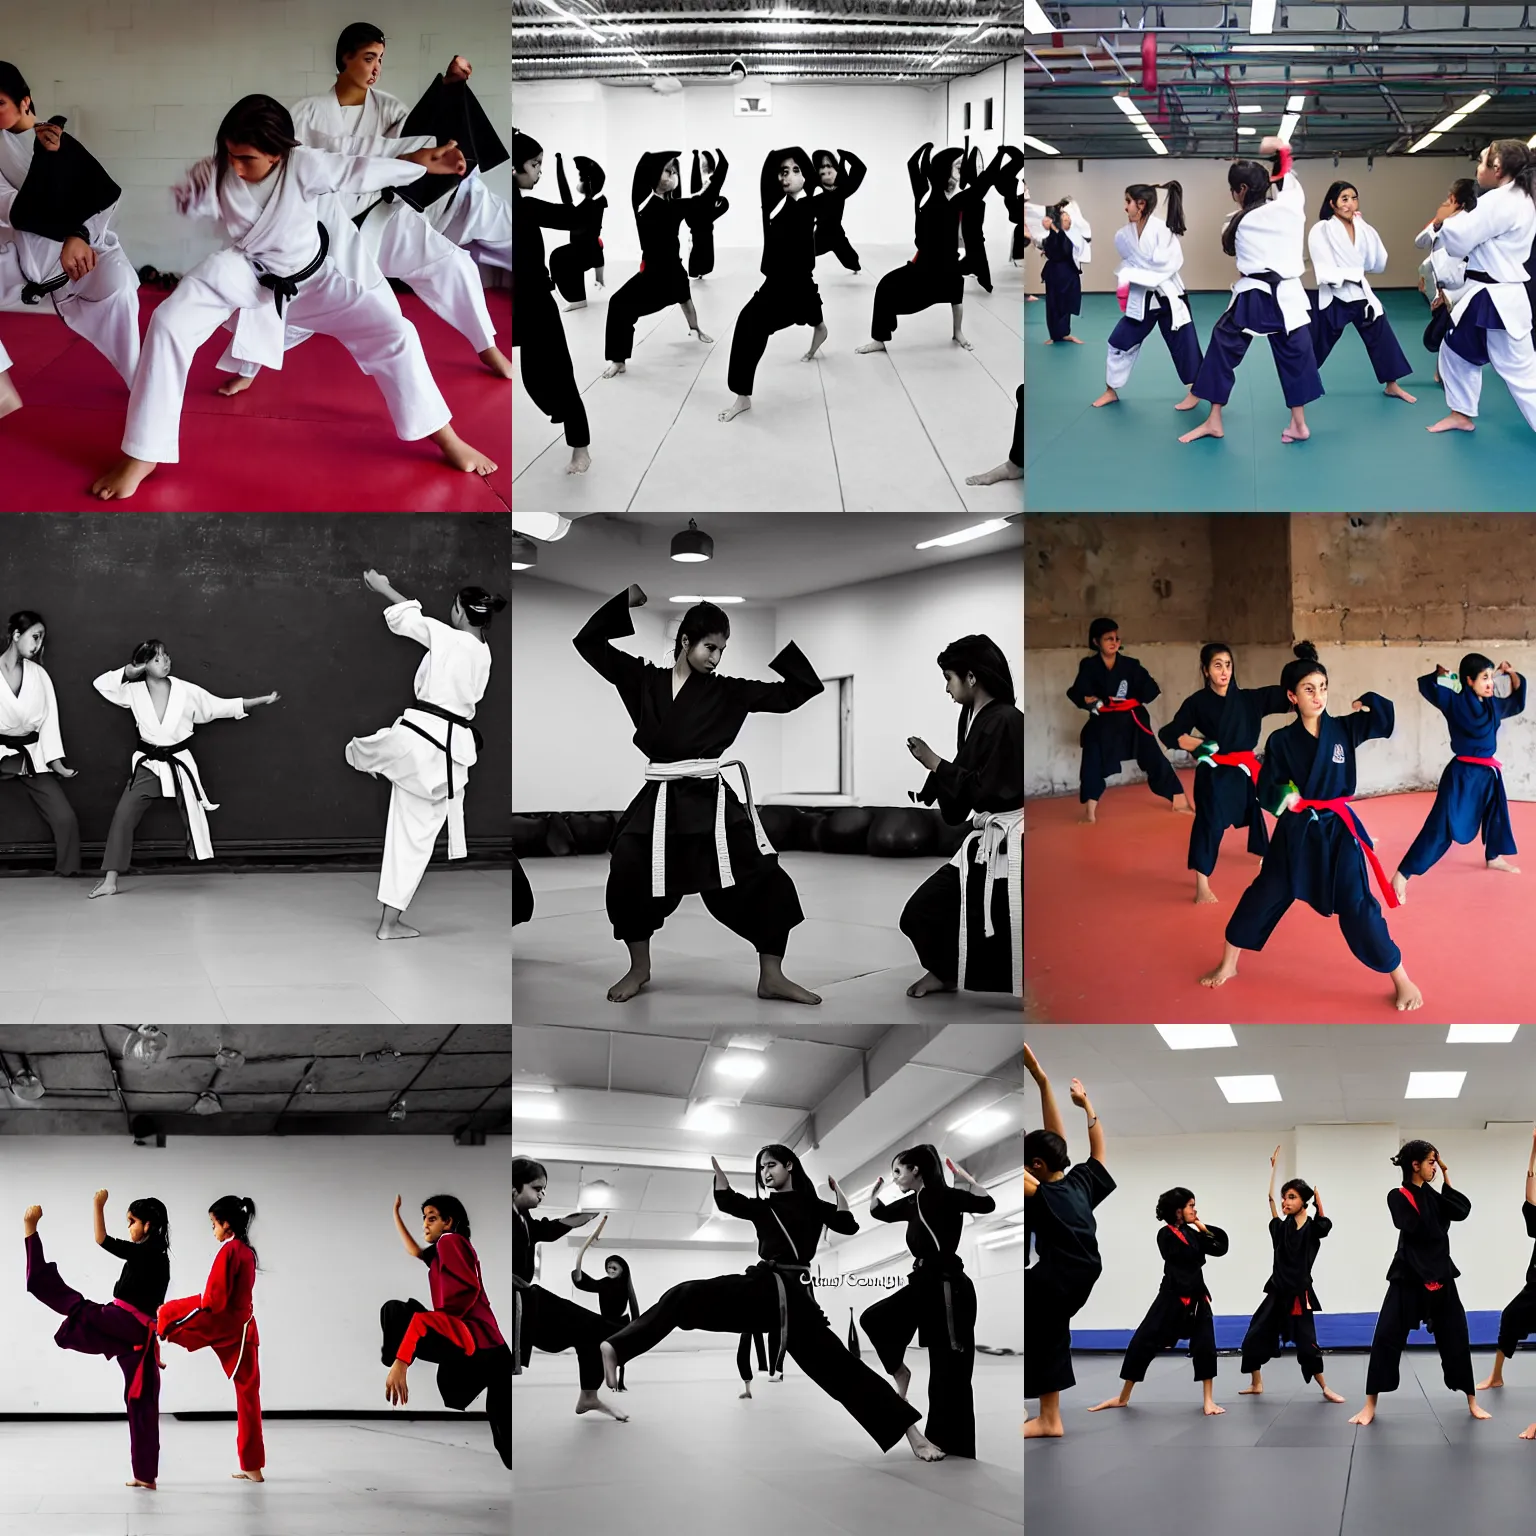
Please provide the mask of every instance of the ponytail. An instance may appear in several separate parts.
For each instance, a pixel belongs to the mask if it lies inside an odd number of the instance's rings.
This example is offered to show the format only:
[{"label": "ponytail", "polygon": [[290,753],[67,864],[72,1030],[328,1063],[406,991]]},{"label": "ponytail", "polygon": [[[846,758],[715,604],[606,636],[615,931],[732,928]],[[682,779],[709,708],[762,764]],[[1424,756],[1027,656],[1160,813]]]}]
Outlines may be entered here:
[{"label": "ponytail", "polygon": [[257,1252],[249,1241],[249,1227],[256,1214],[255,1202],[248,1197],[238,1197],[227,1195],[216,1200],[209,1208],[209,1214],[223,1224],[230,1227],[234,1237],[250,1247],[254,1258]]},{"label": "ponytail", "polygon": [[1536,198],[1536,157],[1522,140],[1514,139],[1502,139],[1491,143],[1490,153],[1499,159],[1501,172],[1529,198]]},{"label": "ponytail", "polygon": [[1247,160],[1239,160],[1229,165],[1228,173],[1229,190],[1243,194],[1240,209],[1228,219],[1221,238],[1221,247],[1225,255],[1236,258],[1236,229],[1244,217],[1266,201],[1270,184],[1270,173],[1261,162]]},{"label": "ponytail", "polygon": [[1177,179],[1161,184],[1165,191],[1165,221],[1171,233],[1178,237],[1186,233],[1181,184]]}]

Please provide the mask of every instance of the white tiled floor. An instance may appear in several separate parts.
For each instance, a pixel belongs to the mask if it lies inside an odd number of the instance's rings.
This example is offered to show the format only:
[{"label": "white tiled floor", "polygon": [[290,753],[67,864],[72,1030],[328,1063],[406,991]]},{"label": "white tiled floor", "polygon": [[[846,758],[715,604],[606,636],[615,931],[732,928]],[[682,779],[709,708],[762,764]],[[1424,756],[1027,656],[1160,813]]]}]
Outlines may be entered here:
[{"label": "white tiled floor", "polygon": [[119,896],[87,901],[94,877],[0,880],[0,912],[7,936],[6,966],[0,982],[0,1023],[474,1023],[505,1023],[510,1012],[509,869],[470,869],[428,873],[407,918],[423,937],[383,944],[375,938],[377,876],[369,872],[180,872],[125,878]]},{"label": "white tiled floor", "polygon": [[371,1420],[270,1420],[264,1425],[268,1481],[260,1486],[234,1480],[234,1425],[230,1422],[182,1422],[163,1416],[160,1484],[155,1492],[127,1489],[127,1430],[124,1422],[7,1423],[0,1426],[0,1530],[22,1536],[276,1536],[489,1536],[508,1536],[511,1477],[496,1455],[483,1419],[462,1423]]},{"label": "white tiled floor", "polygon": [[[794,879],[806,921],[792,930],[783,969],[789,977],[823,996],[820,1007],[804,1009],[826,1023],[1005,1023],[1020,1019],[1020,1000],[1003,994],[956,993],[909,999],[904,989],[924,971],[897,922],[907,898],[941,861],[936,858],[892,859],[790,852],[781,855],[782,865]],[[520,1023],[541,1024],[614,1017],[618,1005],[606,1002],[605,990],[627,970],[627,952],[614,938],[604,910],[607,856],[526,859],[522,864],[535,893],[535,918],[513,930],[515,1012]],[[652,941],[652,982],[623,1008],[623,1018],[647,1021],[706,1020],[730,1024],[781,1020],[794,1005],[757,999],[757,959],[746,943],[712,919],[697,896],[688,896]]]},{"label": "white tiled floor", "polygon": [[[589,1530],[611,1536],[932,1536],[1019,1536],[1023,1529],[1022,1356],[977,1356],[973,1383],[977,1415],[977,1459],[920,1464],[903,1442],[884,1454],[847,1413],[788,1363],[782,1384],[754,1377],[752,1401],[739,1401],[733,1348],[684,1352],[657,1351],[627,1366],[625,1394],[603,1394],[632,1415],[625,1425],[596,1414],[573,1415],[577,1386],[573,1356],[535,1353],[529,1370],[513,1380],[514,1536],[566,1536]],[[909,1350],[910,1401],[927,1409],[927,1352]]]}]

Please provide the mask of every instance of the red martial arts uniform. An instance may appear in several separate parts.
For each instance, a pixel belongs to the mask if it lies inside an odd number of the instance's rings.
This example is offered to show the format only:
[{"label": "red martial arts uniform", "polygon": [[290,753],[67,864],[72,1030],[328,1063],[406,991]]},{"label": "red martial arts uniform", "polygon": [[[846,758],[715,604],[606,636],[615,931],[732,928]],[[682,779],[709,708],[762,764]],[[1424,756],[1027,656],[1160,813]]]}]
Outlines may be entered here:
[{"label": "red martial arts uniform", "polygon": [[211,1346],[236,1389],[238,1463],[243,1471],[261,1471],[265,1462],[260,1403],[259,1339],[252,1302],[256,1265],[255,1253],[244,1241],[232,1237],[220,1245],[202,1295],[164,1302],[158,1312],[159,1337],[190,1350]]},{"label": "red martial arts uniform", "polygon": [[483,1348],[493,1348],[504,1343],[482,1284],[477,1255],[468,1239],[448,1231],[420,1255],[428,1269],[433,1311],[415,1313],[396,1352],[396,1358],[408,1364],[414,1359],[417,1346],[428,1330],[440,1333],[468,1356]]}]

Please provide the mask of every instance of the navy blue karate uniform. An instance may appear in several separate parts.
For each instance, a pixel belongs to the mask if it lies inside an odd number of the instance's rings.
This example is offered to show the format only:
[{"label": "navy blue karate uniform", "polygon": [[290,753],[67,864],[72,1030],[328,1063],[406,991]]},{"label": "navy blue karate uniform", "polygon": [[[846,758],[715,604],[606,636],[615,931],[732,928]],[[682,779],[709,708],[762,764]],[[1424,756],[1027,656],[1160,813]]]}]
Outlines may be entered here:
[{"label": "navy blue karate uniform", "polygon": [[[1102,798],[1107,777],[1119,773],[1121,763],[1132,756],[1147,775],[1149,787],[1160,797],[1171,801],[1183,791],[1174,771],[1152,734],[1146,708],[1140,707],[1132,711],[1091,715],[1081,731],[1080,803]],[[1079,709],[1093,710],[1084,700],[1136,699],[1143,707],[1159,696],[1161,689],[1136,659],[1120,652],[1111,670],[1098,653],[1081,658],[1075,683],[1067,690],[1067,696]]]},{"label": "navy blue karate uniform", "polygon": [[1320,309],[1313,294],[1310,330],[1316,366],[1320,368],[1346,330],[1353,325],[1363,341],[1378,382],[1385,384],[1410,376],[1413,370],[1402,349],[1383,310],[1379,310],[1373,319],[1367,315],[1368,304],[1364,298],[1347,302],[1336,298],[1325,308]]},{"label": "navy blue karate uniform", "polygon": [[[1247,851],[1263,857],[1269,846],[1269,835],[1256,799],[1256,785],[1242,766],[1207,762],[1196,765],[1193,800],[1195,815],[1190,837],[1187,867],[1209,876],[1214,869],[1224,831],[1229,827],[1248,827]],[[1208,686],[1184,699],[1172,722],[1158,732],[1159,739],[1169,748],[1177,747],[1179,737],[1197,731],[1206,741],[1215,740],[1221,753],[1251,752],[1256,745],[1262,719],[1266,715],[1290,712],[1293,708],[1284,689],[1276,684],[1247,690],[1230,683],[1224,698]]]},{"label": "navy blue karate uniform", "polygon": [[[1261,870],[1240,899],[1225,932],[1226,941],[1242,949],[1260,950],[1294,900],[1305,900],[1321,917],[1338,916],[1345,939],[1357,959],[1373,970],[1389,974],[1402,962],[1370,886],[1371,872],[1345,818],[1335,812],[1307,809],[1281,814]],[[1257,793],[1260,805],[1276,805],[1287,781],[1296,783],[1305,800],[1332,800],[1353,795],[1356,783],[1356,751],[1364,742],[1391,736],[1396,718],[1391,701],[1371,691],[1360,695],[1368,710],[1341,716],[1321,715],[1315,740],[1300,720],[1269,735]],[[1366,845],[1374,847],[1363,821],[1359,822]]]},{"label": "navy blue karate uniform", "polygon": [[1487,766],[1459,761],[1460,756],[1495,758],[1500,720],[1523,711],[1525,700],[1524,678],[1508,697],[1483,699],[1464,686],[1459,694],[1438,685],[1434,672],[1417,679],[1420,696],[1446,716],[1452,751],[1458,755],[1445,766],[1430,814],[1398,868],[1405,877],[1423,874],[1447,852],[1452,843],[1465,844],[1481,833],[1486,859],[1517,852],[1509,817],[1508,803],[1501,771]]},{"label": "navy blue karate uniform", "polygon": [[1081,313],[1081,273],[1074,258],[1072,246],[1068,234],[1056,229],[1048,232],[1040,244],[1044,261],[1042,275],[1045,291],[1048,335],[1055,341],[1063,341],[1071,332],[1070,317]]}]

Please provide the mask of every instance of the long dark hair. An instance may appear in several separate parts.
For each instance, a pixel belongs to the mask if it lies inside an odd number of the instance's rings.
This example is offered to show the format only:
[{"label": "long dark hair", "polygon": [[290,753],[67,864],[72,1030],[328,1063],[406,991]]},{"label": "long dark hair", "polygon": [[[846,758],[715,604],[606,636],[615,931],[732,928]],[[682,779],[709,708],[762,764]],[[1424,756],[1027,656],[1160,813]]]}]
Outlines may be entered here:
[{"label": "long dark hair", "polygon": [[899,1163],[916,1171],[923,1179],[925,1188],[946,1187],[942,1163],[936,1147],[931,1144],[919,1144],[894,1154],[892,1164]]},{"label": "long dark hair", "polygon": [[1419,1139],[1412,1139],[1402,1144],[1398,1153],[1388,1160],[1399,1167],[1402,1185],[1411,1183],[1413,1164],[1422,1162],[1432,1153],[1437,1154],[1438,1150],[1432,1143]]},{"label": "long dark hair", "polygon": [[1529,197],[1536,198],[1536,157],[1523,141],[1516,139],[1500,139],[1489,146],[1490,159],[1496,154],[1500,162],[1501,174],[1509,176],[1513,184]]},{"label": "long dark hair", "polygon": [[731,632],[728,617],[722,609],[713,603],[704,601],[695,604],[687,610],[679,624],[674,643],[674,660],[680,654],[682,647],[682,637],[686,634],[690,642],[690,648],[697,645],[709,635],[719,633],[728,640]]},{"label": "long dark hair", "polygon": [[1229,190],[1242,193],[1241,206],[1225,225],[1221,238],[1221,248],[1228,257],[1235,257],[1237,228],[1243,218],[1266,201],[1271,180],[1270,173],[1263,163],[1249,160],[1239,160],[1229,165],[1228,172]]},{"label": "long dark hair", "polygon": [[512,1185],[514,1193],[541,1177],[548,1179],[547,1170],[543,1164],[528,1158],[514,1157],[512,1164]]},{"label": "long dark hair", "polygon": [[1461,211],[1469,211],[1475,207],[1478,201],[1479,189],[1476,179],[1463,177],[1453,182],[1451,188],[1451,194]]},{"label": "long dark hair", "polygon": [[250,1247],[254,1258],[260,1259],[249,1238],[249,1227],[256,1214],[255,1202],[249,1198],[227,1195],[215,1201],[209,1208],[209,1214],[232,1229],[234,1237]]},{"label": "long dark hair", "polygon": [[1319,660],[1315,645],[1306,639],[1292,646],[1296,660],[1286,664],[1282,672],[1280,686],[1288,693],[1293,693],[1304,678],[1315,673],[1328,678],[1327,668]]},{"label": "long dark hair", "polygon": [[229,109],[218,128],[215,158],[218,182],[222,179],[229,166],[228,143],[248,145],[265,154],[278,155],[285,164],[291,150],[299,145],[291,115],[287,108],[273,98],[263,94],[253,94],[242,98]]},{"label": "long dark hair", "polygon": [[493,594],[483,587],[471,585],[460,588],[457,594],[457,600],[461,609],[469,620],[479,629],[482,641],[487,641],[486,630],[490,627],[494,614],[507,608],[508,600],[500,594]]},{"label": "long dark hair", "polygon": [[1024,1145],[1026,1166],[1036,1159],[1042,1160],[1049,1172],[1061,1172],[1071,1167],[1066,1140],[1058,1133],[1043,1129],[1036,1129],[1026,1133]]},{"label": "long dark hair", "polygon": [[[31,610],[21,610],[12,614],[7,621],[5,644],[1,649],[8,648],[13,637],[37,625],[43,625],[46,632],[46,623],[40,614]],[[37,654],[41,657],[44,647],[40,646]]]},{"label": "long dark hair", "polygon": [[766,1198],[766,1191],[761,1174],[761,1161],[765,1153],[770,1155],[782,1165],[788,1166],[792,1164],[793,1187],[790,1193],[794,1195],[808,1194],[815,1198],[815,1189],[799,1157],[788,1147],[782,1144],[769,1144],[760,1148],[754,1160],[754,1179],[758,1196]]},{"label": "long dark hair", "polygon": [[161,1251],[169,1253],[171,1236],[167,1209],[161,1201],[153,1197],[133,1200],[127,1207],[127,1214],[150,1226],[152,1236],[145,1239],[146,1243],[157,1241]]},{"label": "long dark hair", "polygon": [[1328,188],[1318,215],[1319,220],[1326,220],[1335,216],[1335,201],[1342,191],[1347,189],[1356,192],[1358,200],[1358,190],[1353,183],[1346,181],[1334,181]]},{"label": "long dark hair", "polygon": [[622,1275],[614,1278],[622,1278],[627,1289],[628,1303],[631,1310],[631,1320],[637,1319],[641,1312],[628,1263],[622,1256],[615,1254],[605,1255],[604,1264],[616,1263],[621,1267]]},{"label": "long dark hair", "polygon": [[468,1214],[463,1204],[456,1197],[444,1194],[430,1196],[420,1204],[423,1211],[429,1206],[435,1207],[443,1218],[452,1220],[454,1233],[467,1239],[471,1238],[471,1227]]},{"label": "long dark hair", "polygon": [[1235,656],[1230,646],[1225,642],[1214,641],[1203,645],[1200,654],[1200,665],[1202,677],[1202,686],[1208,689],[1212,686],[1207,670],[1212,661],[1217,655],[1225,653],[1232,659],[1233,669],[1229,687],[1237,686],[1235,666]]},{"label": "long dark hair", "polygon": [[1156,208],[1159,187],[1166,192],[1164,220],[1171,233],[1178,237],[1187,233],[1182,200],[1182,187],[1179,181],[1173,180],[1168,182],[1148,184],[1140,183],[1127,186],[1124,193],[1127,197],[1144,205],[1145,215],[1150,217]]},{"label": "long dark hair", "polygon": [[1168,1224],[1176,1224],[1176,1218],[1186,1205],[1195,1198],[1194,1193],[1186,1187],[1176,1186],[1159,1195],[1156,1205],[1156,1216],[1159,1221]]},{"label": "long dark hair", "polygon": [[996,699],[1009,703],[1015,703],[1015,691],[1008,662],[1001,649],[986,634],[967,634],[950,643],[936,658],[941,670],[954,672],[963,680],[967,673],[975,674],[979,685]]}]

